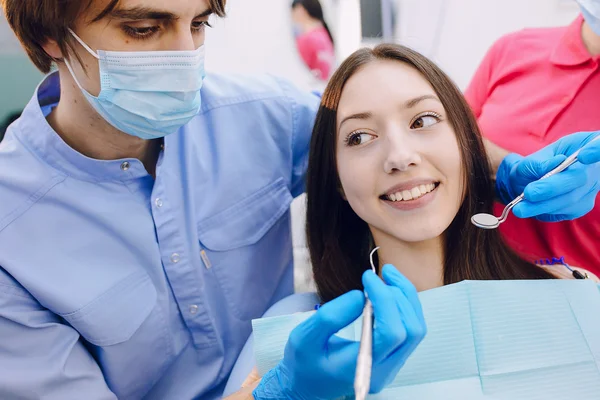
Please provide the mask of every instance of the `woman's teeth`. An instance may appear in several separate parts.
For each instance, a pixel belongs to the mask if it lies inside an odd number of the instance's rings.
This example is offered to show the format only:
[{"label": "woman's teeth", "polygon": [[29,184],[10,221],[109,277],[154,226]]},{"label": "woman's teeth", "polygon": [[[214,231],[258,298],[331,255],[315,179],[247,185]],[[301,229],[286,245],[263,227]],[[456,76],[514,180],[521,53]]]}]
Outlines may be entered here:
[{"label": "woman's teeth", "polygon": [[436,188],[436,184],[430,183],[432,184],[428,184],[422,185],[415,187],[410,190],[404,190],[400,192],[394,193],[387,196],[389,200],[396,202],[397,201],[402,201],[415,200],[432,191]]}]

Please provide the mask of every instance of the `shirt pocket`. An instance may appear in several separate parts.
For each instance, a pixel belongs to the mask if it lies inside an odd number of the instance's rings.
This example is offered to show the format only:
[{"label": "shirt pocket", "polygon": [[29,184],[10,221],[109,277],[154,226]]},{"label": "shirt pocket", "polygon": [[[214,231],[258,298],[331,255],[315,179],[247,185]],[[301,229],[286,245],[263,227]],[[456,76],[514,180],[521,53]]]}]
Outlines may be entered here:
[{"label": "shirt pocket", "polygon": [[112,346],[126,341],[130,339],[155,307],[157,299],[156,290],[149,277],[144,271],[133,273],[115,285],[83,307],[75,311],[59,315],[65,319],[72,326],[89,342],[97,346]]},{"label": "shirt pocket", "polygon": [[209,265],[220,285],[230,308],[238,319],[248,320],[259,316],[267,307],[287,268],[292,265],[293,256],[291,238],[289,209],[293,198],[283,179],[279,178],[248,196],[244,196],[239,202],[215,215],[200,221],[197,226],[200,245],[206,252]]},{"label": "shirt pocket", "polygon": [[120,398],[140,398],[154,385],[174,358],[173,350],[168,334],[168,326],[157,298],[157,291],[151,279],[145,271],[141,270],[132,273],[114,284],[107,291],[76,311],[60,314],[80,335],[83,339],[91,344],[88,349],[98,363],[111,390]]}]

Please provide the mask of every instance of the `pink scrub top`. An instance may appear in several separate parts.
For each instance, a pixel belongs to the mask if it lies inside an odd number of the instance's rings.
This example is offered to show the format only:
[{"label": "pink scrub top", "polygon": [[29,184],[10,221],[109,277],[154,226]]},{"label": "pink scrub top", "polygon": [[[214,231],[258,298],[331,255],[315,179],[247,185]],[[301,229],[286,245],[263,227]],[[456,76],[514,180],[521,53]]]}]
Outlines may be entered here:
[{"label": "pink scrub top", "polygon": [[[600,131],[600,57],[591,56],[582,41],[581,32],[583,20],[580,16],[568,27],[527,29],[507,35],[496,42],[485,57],[465,94],[478,120],[483,135],[502,148],[523,155],[528,155],[569,134],[581,131]],[[529,261],[564,256],[567,263],[600,274],[600,200],[596,200],[596,207],[584,217],[575,220],[550,223],[541,222],[534,219],[521,219],[511,216],[499,228],[508,244]],[[504,206],[496,203],[495,214],[500,215]]]},{"label": "pink scrub top", "polygon": [[296,40],[297,46],[301,56],[308,68],[315,73],[318,78],[322,80],[327,80],[332,72],[335,60],[335,57],[333,44],[325,28],[321,26],[297,37]]}]

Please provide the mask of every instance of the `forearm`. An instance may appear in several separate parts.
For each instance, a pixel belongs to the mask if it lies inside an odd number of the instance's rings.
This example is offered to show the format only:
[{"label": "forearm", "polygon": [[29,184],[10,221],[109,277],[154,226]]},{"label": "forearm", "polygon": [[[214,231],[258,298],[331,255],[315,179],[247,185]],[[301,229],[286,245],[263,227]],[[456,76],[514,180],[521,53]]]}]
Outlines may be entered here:
[{"label": "forearm", "polygon": [[497,175],[498,169],[503,160],[510,152],[502,148],[485,138],[483,139],[484,143],[491,169],[492,179],[495,180]]},{"label": "forearm", "polygon": [[241,385],[241,390],[223,399],[225,400],[254,400],[252,393],[259,383],[261,379],[256,368],[253,368],[250,374]]},{"label": "forearm", "polygon": [[259,382],[258,381],[248,386],[244,387],[239,391],[223,399],[224,400],[254,400],[254,398],[252,394],[253,390],[257,387]]}]

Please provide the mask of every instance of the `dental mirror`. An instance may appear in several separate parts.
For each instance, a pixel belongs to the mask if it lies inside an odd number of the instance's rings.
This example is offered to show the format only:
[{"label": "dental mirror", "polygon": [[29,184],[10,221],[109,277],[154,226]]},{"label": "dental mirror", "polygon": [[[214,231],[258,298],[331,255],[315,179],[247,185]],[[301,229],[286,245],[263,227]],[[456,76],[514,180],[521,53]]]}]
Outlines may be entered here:
[{"label": "dental mirror", "polygon": [[[472,216],[471,221],[477,227],[484,229],[493,229],[498,228],[501,223],[505,222],[512,208],[524,199],[525,195],[524,193],[517,197],[505,207],[500,218],[494,216],[493,214],[481,213]],[[579,149],[566,159],[557,167],[540,178],[539,180],[545,179],[561,172],[573,164],[578,161],[578,155],[581,149]],[[589,142],[600,140],[600,135],[594,138]]]},{"label": "dental mirror", "polygon": [[476,226],[483,229],[493,229],[497,228],[500,224],[499,219],[493,215],[485,213],[478,213],[480,214],[472,215],[471,222]]},{"label": "dental mirror", "polygon": [[491,214],[485,213],[480,213],[472,216],[471,221],[474,225],[480,228],[485,229],[493,229],[498,228],[501,223],[505,222],[507,218],[510,211],[513,207],[524,199],[524,192],[507,205],[504,209],[502,214],[499,218]]}]

